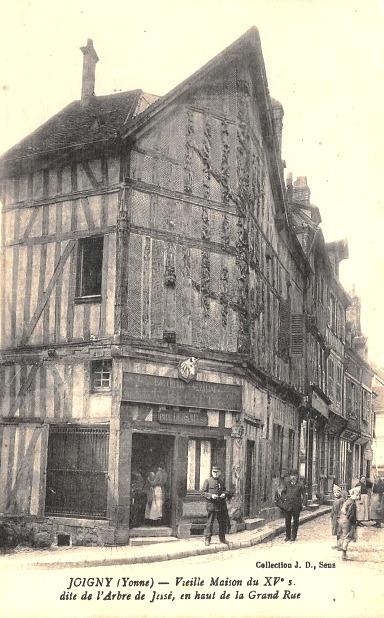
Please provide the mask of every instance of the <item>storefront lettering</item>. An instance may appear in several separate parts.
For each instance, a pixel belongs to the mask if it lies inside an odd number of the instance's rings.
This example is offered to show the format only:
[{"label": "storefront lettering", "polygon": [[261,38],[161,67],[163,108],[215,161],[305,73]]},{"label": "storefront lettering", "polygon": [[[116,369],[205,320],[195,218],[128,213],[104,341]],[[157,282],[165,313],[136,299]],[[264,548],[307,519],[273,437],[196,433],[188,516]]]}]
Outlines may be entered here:
[{"label": "storefront lettering", "polygon": [[196,412],[190,411],[190,412],[171,410],[164,410],[160,409],[158,412],[158,420],[160,423],[181,424],[208,426],[208,415],[203,412]]},{"label": "storefront lettering", "polygon": [[242,403],[242,387],[238,385],[232,385],[217,383],[197,381],[187,383],[181,380],[174,378],[155,376],[124,372],[123,379],[123,389],[122,400],[125,401],[193,408],[200,408],[216,410],[222,410],[241,411]]}]

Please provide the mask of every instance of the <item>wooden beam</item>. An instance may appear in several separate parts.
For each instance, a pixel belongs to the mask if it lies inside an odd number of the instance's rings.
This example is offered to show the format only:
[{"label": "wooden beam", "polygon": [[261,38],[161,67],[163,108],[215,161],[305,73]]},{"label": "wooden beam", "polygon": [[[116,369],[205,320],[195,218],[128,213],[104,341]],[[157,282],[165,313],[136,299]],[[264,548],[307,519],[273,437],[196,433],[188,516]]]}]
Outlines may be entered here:
[{"label": "wooden beam", "polygon": [[54,382],[54,417],[63,417],[61,410],[65,410],[66,406],[66,403],[69,399],[67,389],[65,383],[62,379],[60,373],[58,369],[54,363],[47,363],[46,366],[47,370],[50,371],[53,376]]},{"label": "wooden beam", "polygon": [[12,404],[7,417],[13,417],[19,408],[34,379],[36,375],[37,371],[40,366],[40,362],[39,364],[34,364],[29,371],[24,381],[21,385],[20,389],[17,395]]},{"label": "wooden beam", "polygon": [[[95,230],[74,230],[66,232],[59,232],[45,236],[33,237],[23,239],[6,244],[6,248],[21,246],[25,246],[47,244],[54,242],[64,241],[68,239],[89,237],[95,235]],[[97,232],[99,235],[110,234],[116,232],[116,225],[108,225],[108,226],[97,228]]]},{"label": "wooden beam", "polygon": [[97,188],[102,185],[102,182],[98,181],[89,164],[85,161],[84,160],[81,164],[83,169],[93,188]]},{"label": "wooden beam", "polygon": [[29,237],[30,233],[38,215],[40,211],[39,207],[35,207],[32,211],[30,215],[29,220],[25,229],[23,236],[24,239]]},{"label": "wooden beam", "polygon": [[89,230],[91,230],[95,228],[95,224],[93,220],[91,210],[89,204],[88,198],[86,197],[80,199],[82,205],[84,214],[87,224]]},{"label": "wooden beam", "polygon": [[41,428],[37,426],[34,430],[29,442],[26,452],[20,463],[12,488],[7,501],[7,510],[13,512],[18,510],[18,493],[19,489],[23,493],[28,490],[28,496],[30,501],[30,497],[32,478],[32,464],[36,446],[38,439],[41,434]]},{"label": "wooden beam", "polygon": [[66,246],[55,269],[47,287],[43,293],[34,313],[29,323],[25,326],[23,334],[20,340],[19,346],[24,346],[28,341],[47,303],[51,293],[63,270],[63,268],[69,256],[73,250],[76,244],[76,240],[70,240]]}]

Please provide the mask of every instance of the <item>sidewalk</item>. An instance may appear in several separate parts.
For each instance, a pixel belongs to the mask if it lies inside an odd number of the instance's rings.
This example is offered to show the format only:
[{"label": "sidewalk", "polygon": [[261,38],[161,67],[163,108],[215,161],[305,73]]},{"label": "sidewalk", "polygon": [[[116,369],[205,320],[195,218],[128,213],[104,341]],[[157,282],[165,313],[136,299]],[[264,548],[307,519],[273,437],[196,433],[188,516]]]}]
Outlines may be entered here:
[{"label": "sidewalk", "polygon": [[[132,564],[139,563],[147,563],[178,559],[194,556],[245,548],[262,543],[285,532],[284,518],[280,518],[255,529],[228,535],[229,544],[225,545],[218,542],[215,537],[210,546],[204,546],[204,537],[193,537],[189,539],[178,539],[167,542],[143,546],[83,547],[56,547],[46,550],[38,550],[30,548],[21,548],[0,555],[0,569],[46,569],[75,568]],[[300,518],[300,525],[330,512],[331,506],[320,506],[316,511],[304,511]]]}]

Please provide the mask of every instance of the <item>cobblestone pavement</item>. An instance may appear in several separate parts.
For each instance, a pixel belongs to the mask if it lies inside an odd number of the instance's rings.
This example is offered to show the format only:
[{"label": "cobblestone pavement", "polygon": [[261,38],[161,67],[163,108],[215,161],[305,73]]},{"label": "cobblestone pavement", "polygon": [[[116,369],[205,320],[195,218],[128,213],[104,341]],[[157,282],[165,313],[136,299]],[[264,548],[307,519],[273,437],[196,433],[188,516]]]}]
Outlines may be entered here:
[{"label": "cobblestone pavement", "polygon": [[297,542],[284,542],[284,534],[253,547],[149,564],[133,564],[27,571],[8,570],[1,573],[0,584],[1,603],[0,618],[65,618],[69,616],[87,618],[141,617],[172,618],[186,617],[245,618],[251,617],[274,618],[384,618],[384,530],[371,527],[358,528],[358,542],[350,544],[349,561],[342,561],[340,552],[333,549],[334,540],[330,532],[330,516],[326,514],[310,522],[300,525]]},{"label": "cobblestone pavement", "polygon": [[[341,561],[340,553],[333,549],[335,538],[331,535],[330,516],[328,514],[300,526],[296,543],[285,543],[284,539],[285,535],[280,535],[258,546],[239,550],[235,552],[226,552],[220,555],[219,560],[228,561],[241,560],[245,557],[250,556],[256,557],[259,553],[263,555],[272,551],[274,556],[277,554],[286,560],[298,557],[312,556],[325,562]],[[348,567],[371,571],[377,575],[384,575],[384,527],[379,529],[370,525],[358,526],[357,541],[350,543],[348,551]],[[205,563],[218,560],[217,554],[200,557],[192,557],[178,562],[193,564]]]}]

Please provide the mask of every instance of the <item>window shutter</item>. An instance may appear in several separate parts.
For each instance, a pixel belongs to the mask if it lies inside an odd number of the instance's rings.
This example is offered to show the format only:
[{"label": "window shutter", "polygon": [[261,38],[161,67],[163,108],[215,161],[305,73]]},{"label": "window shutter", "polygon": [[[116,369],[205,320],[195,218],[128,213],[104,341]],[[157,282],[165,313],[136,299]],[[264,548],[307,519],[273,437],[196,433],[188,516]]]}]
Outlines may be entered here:
[{"label": "window shutter", "polygon": [[280,299],[279,310],[279,339],[278,343],[279,347],[279,355],[284,359],[288,360],[289,355],[290,351],[290,308],[290,303],[289,299]]},{"label": "window shutter", "polygon": [[292,314],[291,319],[291,357],[303,357],[303,347],[304,327],[303,314]]}]

